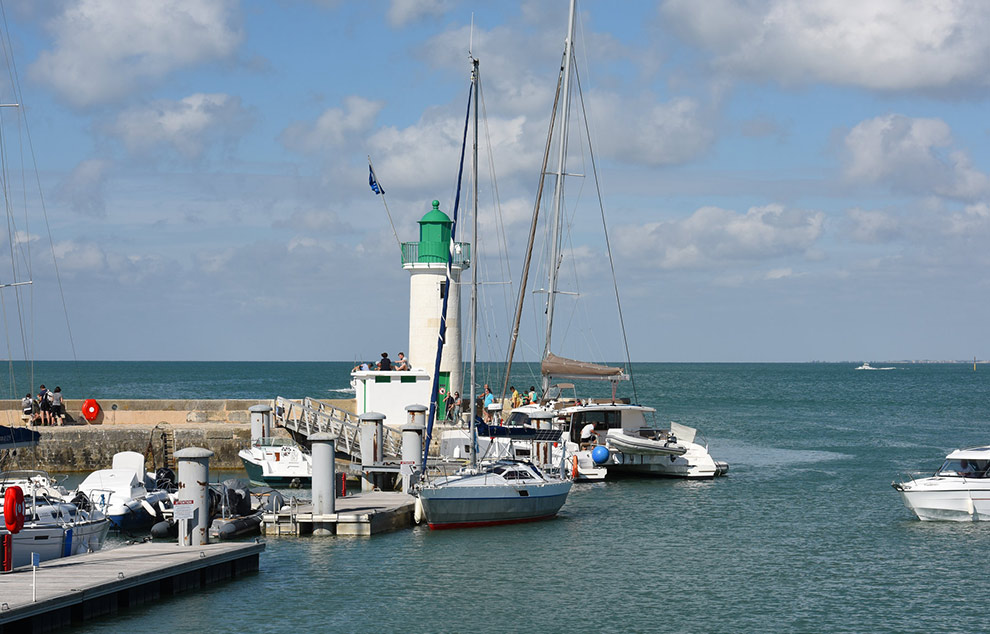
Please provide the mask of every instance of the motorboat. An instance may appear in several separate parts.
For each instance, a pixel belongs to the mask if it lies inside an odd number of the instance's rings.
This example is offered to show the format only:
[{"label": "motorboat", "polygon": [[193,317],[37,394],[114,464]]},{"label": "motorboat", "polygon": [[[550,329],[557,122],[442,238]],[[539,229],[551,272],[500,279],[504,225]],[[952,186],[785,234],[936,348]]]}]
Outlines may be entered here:
[{"label": "motorboat", "polygon": [[81,482],[76,491],[63,496],[68,500],[81,493],[110,520],[116,530],[131,532],[145,531],[163,518],[166,510],[171,507],[174,494],[165,489],[157,488],[154,475],[145,472],[145,457],[141,454],[130,450],[113,455],[111,468],[98,470],[90,474]]},{"label": "motorboat", "polygon": [[[23,528],[12,537],[12,567],[30,565],[32,553],[38,553],[41,562],[100,550],[103,546],[110,528],[110,521],[98,510],[89,505],[87,500],[81,497],[75,503],[62,500],[66,490],[55,483],[46,472],[38,470],[19,470],[0,473],[0,514],[3,510],[5,493],[9,487],[19,486],[24,494],[25,520]],[[0,534],[8,534],[7,530],[0,523]]]},{"label": "motorboat", "polygon": [[464,528],[536,521],[554,517],[565,503],[573,481],[546,475],[530,462],[503,460],[476,468],[466,468],[453,475],[439,478],[420,486],[418,493],[426,520],[431,529]]},{"label": "motorboat", "polygon": [[922,521],[946,520],[951,521],[990,521],[990,475],[987,470],[990,465],[990,445],[956,450],[948,454],[943,463],[933,475],[926,477],[908,475],[892,482],[892,487],[900,493],[906,506]]},{"label": "motorboat", "polygon": [[871,366],[869,362],[865,362],[860,366],[855,368],[855,370],[891,370],[896,369],[893,367],[875,367]]},{"label": "motorboat", "polygon": [[251,483],[257,485],[265,485],[273,487],[310,487],[312,482],[312,456],[288,439],[273,437],[263,437],[255,439],[250,447],[242,450],[238,454],[242,461]]}]

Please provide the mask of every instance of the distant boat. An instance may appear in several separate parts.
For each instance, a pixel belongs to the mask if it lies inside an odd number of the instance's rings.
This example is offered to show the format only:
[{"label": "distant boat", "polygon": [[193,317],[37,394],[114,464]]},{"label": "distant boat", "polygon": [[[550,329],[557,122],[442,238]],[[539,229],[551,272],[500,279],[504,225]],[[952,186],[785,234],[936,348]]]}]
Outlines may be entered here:
[{"label": "distant boat", "polygon": [[251,447],[241,450],[238,454],[249,477],[250,483],[261,486],[310,488],[312,483],[312,457],[289,439],[273,437],[257,438]]},{"label": "distant boat", "polygon": [[990,445],[953,451],[947,455],[942,465],[932,476],[923,478],[912,477],[892,482],[892,487],[900,493],[906,506],[921,520],[978,521],[990,521],[990,478],[987,473],[990,466]]},{"label": "distant boat", "polygon": [[857,370],[894,370],[894,367],[872,367],[868,362],[864,362],[861,366],[854,368]]}]

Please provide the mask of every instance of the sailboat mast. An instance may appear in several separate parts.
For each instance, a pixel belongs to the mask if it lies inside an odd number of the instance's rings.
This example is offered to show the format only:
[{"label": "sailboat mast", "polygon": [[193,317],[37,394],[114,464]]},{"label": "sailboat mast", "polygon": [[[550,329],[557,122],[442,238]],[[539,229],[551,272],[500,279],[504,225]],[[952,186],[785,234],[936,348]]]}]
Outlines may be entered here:
[{"label": "sailboat mast", "polygon": [[477,457],[474,450],[475,442],[476,367],[477,323],[477,265],[479,249],[478,244],[478,95],[478,82],[479,60],[472,57],[472,70],[471,81],[473,85],[474,118],[472,170],[473,188],[473,219],[472,242],[474,250],[474,264],[471,268],[472,272],[472,282],[470,300],[471,340],[470,388],[470,451],[472,468],[477,466]]},{"label": "sailboat mast", "polygon": [[[555,186],[553,212],[553,228],[551,234],[551,252],[548,270],[548,291],[545,345],[543,359],[547,358],[551,351],[552,331],[560,256],[562,222],[562,201],[566,162],[567,132],[569,116],[569,85],[572,59],[576,0],[571,0],[568,21],[568,32],[565,43],[560,130],[560,139],[558,145],[558,159]],[[544,394],[549,387],[549,376],[543,375],[542,384]]]}]

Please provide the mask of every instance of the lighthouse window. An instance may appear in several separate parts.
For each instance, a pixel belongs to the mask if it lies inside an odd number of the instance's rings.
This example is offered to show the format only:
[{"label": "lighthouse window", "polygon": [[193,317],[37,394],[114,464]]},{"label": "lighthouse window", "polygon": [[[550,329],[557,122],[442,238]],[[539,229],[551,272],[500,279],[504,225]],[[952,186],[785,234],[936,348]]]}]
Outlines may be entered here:
[{"label": "lighthouse window", "polygon": [[440,282],[439,291],[439,295],[442,300],[445,296],[446,290],[446,284],[447,286],[446,280]]}]

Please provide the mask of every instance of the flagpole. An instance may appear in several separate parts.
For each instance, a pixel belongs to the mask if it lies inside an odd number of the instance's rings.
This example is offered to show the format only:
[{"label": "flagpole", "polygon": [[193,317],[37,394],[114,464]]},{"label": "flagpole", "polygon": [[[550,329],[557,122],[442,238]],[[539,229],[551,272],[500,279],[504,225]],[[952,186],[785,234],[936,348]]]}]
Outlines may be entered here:
[{"label": "flagpole", "polygon": [[[381,196],[392,231],[401,253],[401,242],[398,237],[387,203],[385,191],[382,187],[381,190]],[[374,170],[372,161],[369,154],[368,156],[369,168],[376,184],[380,183]]]}]

